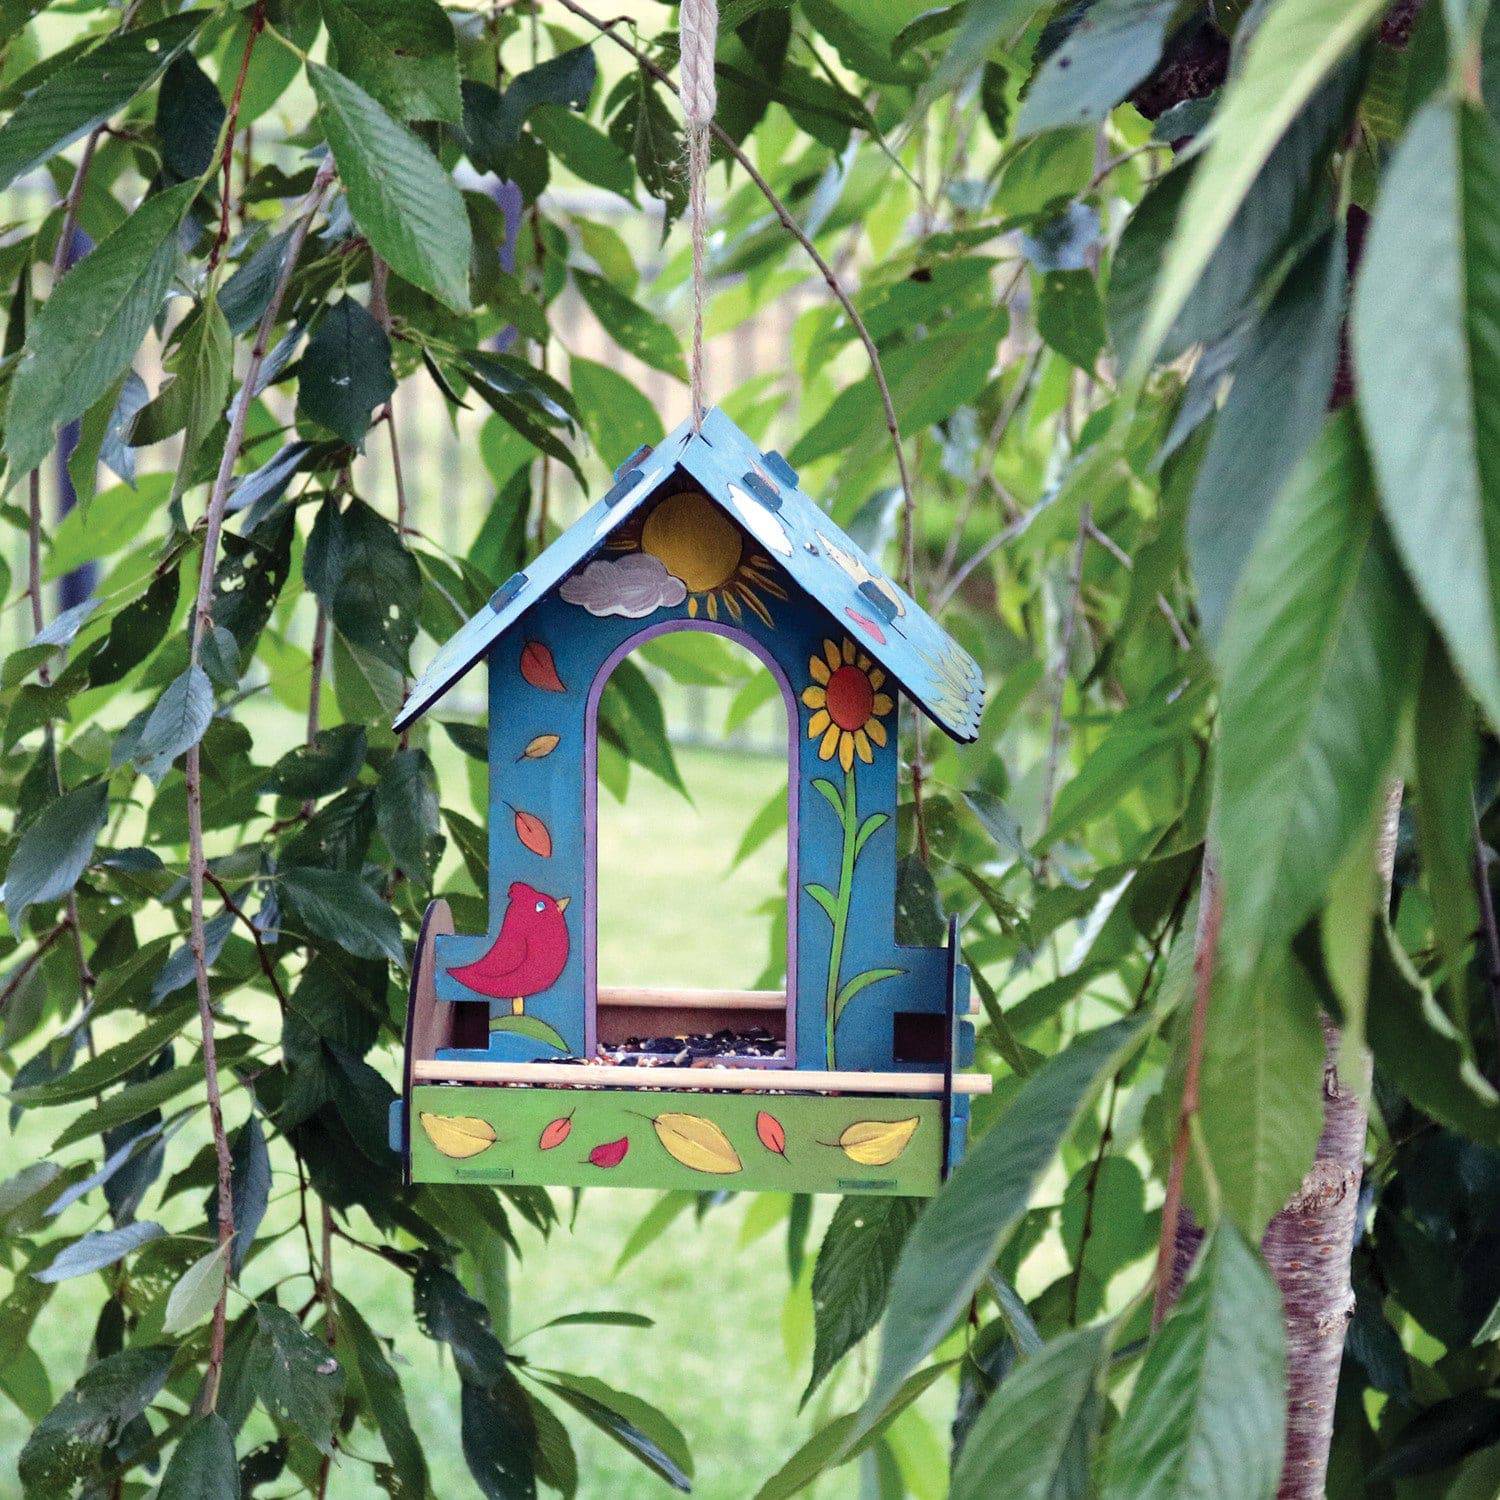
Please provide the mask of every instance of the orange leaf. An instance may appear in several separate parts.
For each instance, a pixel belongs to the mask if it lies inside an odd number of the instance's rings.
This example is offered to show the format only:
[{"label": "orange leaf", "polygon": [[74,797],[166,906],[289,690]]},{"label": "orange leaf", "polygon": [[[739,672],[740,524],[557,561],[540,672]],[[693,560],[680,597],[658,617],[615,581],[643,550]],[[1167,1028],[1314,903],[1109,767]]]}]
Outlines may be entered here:
[{"label": "orange leaf", "polygon": [[535,760],[544,758],[552,753],[560,742],[561,736],[554,733],[544,733],[533,738],[517,758],[517,760]]},{"label": "orange leaf", "polygon": [[567,691],[557,672],[552,652],[545,644],[537,641],[528,641],[520,656],[520,669],[524,680],[529,684],[542,690],[561,693]]},{"label": "orange leaf", "polygon": [[779,1120],[768,1112],[762,1110],[756,1116],[756,1132],[760,1141],[768,1150],[785,1158],[786,1154],[785,1148],[786,1140],[784,1128]]},{"label": "orange leaf", "polygon": [[562,1144],[569,1136],[572,1126],[572,1113],[553,1120],[543,1130],[539,1139],[539,1149],[545,1151],[553,1149]]},{"label": "orange leaf", "polygon": [[512,807],[517,837],[527,849],[540,857],[550,858],[553,848],[550,833],[544,822],[535,815]]}]

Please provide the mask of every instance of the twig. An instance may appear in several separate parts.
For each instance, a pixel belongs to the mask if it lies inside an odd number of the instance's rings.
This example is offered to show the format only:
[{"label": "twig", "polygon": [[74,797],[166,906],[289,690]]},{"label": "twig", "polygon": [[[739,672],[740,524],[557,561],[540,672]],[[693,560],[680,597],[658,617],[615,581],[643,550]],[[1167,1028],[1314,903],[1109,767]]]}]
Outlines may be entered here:
[{"label": "twig", "polygon": [[1161,1220],[1155,1279],[1152,1326],[1158,1328],[1166,1316],[1172,1297],[1172,1268],[1176,1252],[1187,1158],[1200,1102],[1199,1090],[1216,953],[1223,914],[1222,894],[1217,868],[1210,853],[1206,849],[1202,868],[1199,914],[1193,954],[1194,1000],[1190,1021],[1184,1077]]},{"label": "twig", "polygon": [[264,943],[263,935],[254,921],[235,900],[219,877],[205,866],[205,878],[217,891],[225,907],[234,917],[245,925],[252,938],[260,966],[275,994],[283,1014],[288,1007],[289,999],[276,972],[274,964]]},{"label": "twig", "polygon": [[1055,802],[1062,738],[1063,701],[1065,693],[1068,661],[1081,607],[1082,575],[1085,548],[1092,528],[1091,508],[1086,501],[1082,511],[1071,564],[1065,619],[1052,667],[1052,698],[1049,733],[1042,789],[1041,826],[1044,830],[1050,823]]},{"label": "twig", "polygon": [[[253,395],[285,295],[307,234],[334,173],[332,154],[323,160],[299,212],[273,292],[259,324],[247,369],[231,410],[227,438],[206,510],[198,587],[190,624],[190,661],[196,661],[203,633],[211,621],[212,592],[221,533],[236,461],[241,450]],[[185,754],[188,821],[191,937],[208,1104],[217,1161],[217,1223],[219,1244],[227,1247],[234,1235],[230,1152],[224,1128],[214,1036],[214,1020],[207,968],[204,913],[206,866],[203,836],[200,746],[195,743]],[[224,1357],[229,1265],[226,1252],[223,1279],[214,1309],[207,1369],[199,1404],[204,1412],[216,1410]]]},{"label": "twig", "polygon": [[26,978],[45,954],[69,926],[68,918],[63,918],[39,940],[36,948],[12,975],[0,992],[0,1011],[3,1011]]},{"label": "twig", "polygon": [[237,77],[226,117],[221,162],[222,179],[220,219],[216,235],[207,262],[207,271],[211,276],[217,267],[229,237],[232,190],[232,166],[234,145],[244,89],[252,56],[257,40],[266,25],[266,0],[257,0],[250,19]]},{"label": "twig", "polygon": [[[331,1210],[327,1202],[323,1200],[321,1207],[322,1246],[320,1275],[317,1285],[317,1296],[323,1307],[325,1341],[331,1350],[336,1342],[336,1319],[334,1298],[332,1241],[333,1229]],[[339,1434],[335,1433],[330,1444],[330,1450],[323,1455],[320,1465],[316,1493],[319,1500],[326,1498],[333,1460],[333,1450],[337,1445]]]}]

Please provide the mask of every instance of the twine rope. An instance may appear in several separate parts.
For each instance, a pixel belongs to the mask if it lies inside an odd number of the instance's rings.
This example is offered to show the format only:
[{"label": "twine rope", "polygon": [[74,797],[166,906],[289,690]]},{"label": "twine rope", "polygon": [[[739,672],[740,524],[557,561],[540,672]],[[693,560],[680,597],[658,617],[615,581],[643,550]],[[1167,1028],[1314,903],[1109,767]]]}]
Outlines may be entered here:
[{"label": "twine rope", "polygon": [[681,96],[687,129],[690,231],[692,254],[693,325],[690,364],[690,388],[694,431],[700,431],[704,413],[703,332],[706,291],[704,268],[707,232],[707,188],[712,126],[716,105],[715,59],[718,24],[717,0],[681,0],[679,15]]}]

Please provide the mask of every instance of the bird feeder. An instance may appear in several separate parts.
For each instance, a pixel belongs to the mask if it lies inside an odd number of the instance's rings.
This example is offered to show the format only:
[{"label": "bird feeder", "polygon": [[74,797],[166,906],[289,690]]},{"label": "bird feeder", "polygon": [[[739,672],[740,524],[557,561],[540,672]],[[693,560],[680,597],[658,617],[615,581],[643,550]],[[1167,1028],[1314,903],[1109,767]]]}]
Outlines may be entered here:
[{"label": "bird feeder", "polygon": [[[898,699],[905,698],[957,741],[975,739],[984,692],[977,664],[808,497],[779,453],[761,453],[720,410],[628,459],[609,491],[448,641],[411,692],[394,725],[405,731],[482,660],[489,667],[488,931],[457,933],[445,901],[428,906],[411,971],[402,1098],[393,1106],[392,1137],[410,1181],[931,1194],[964,1150],[971,1095],[988,1090],[988,1077],[964,1072],[974,1053],[967,980],[951,923],[945,947],[906,947],[895,942]],[[646,640],[695,629],[730,638],[765,663],[785,700],[788,728],[786,989],[751,991],[601,988],[597,973],[597,767],[600,697],[615,667]],[[727,1053],[667,1067],[628,1051],[632,1038],[730,1037]]]}]

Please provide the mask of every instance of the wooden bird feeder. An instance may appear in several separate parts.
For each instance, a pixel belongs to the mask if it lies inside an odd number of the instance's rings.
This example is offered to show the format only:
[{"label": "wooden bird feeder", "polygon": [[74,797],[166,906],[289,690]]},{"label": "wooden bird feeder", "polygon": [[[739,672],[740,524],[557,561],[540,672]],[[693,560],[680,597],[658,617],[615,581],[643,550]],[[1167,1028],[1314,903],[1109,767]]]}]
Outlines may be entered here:
[{"label": "wooden bird feeder", "polygon": [[[945,948],[909,948],[895,943],[897,702],[903,695],[956,741],[975,739],[984,693],[977,664],[798,488],[797,475],[778,453],[763,454],[717,409],[623,464],[611,489],[444,646],[403,705],[394,728],[405,730],[483,659],[489,667],[489,930],[460,935],[443,900],[428,906],[412,969],[402,1098],[393,1108],[392,1137],[412,1181],[931,1194],[963,1151],[972,1094],[988,1091],[988,1077],[969,1073],[974,1036],[953,924]],[[598,706],[611,671],[643,641],[679,630],[709,631],[741,644],[768,667],[782,693],[788,720],[787,946],[785,991],[601,988],[596,979]],[[750,1029],[771,1044],[687,1066],[655,1066],[618,1051],[628,1039]]]}]

